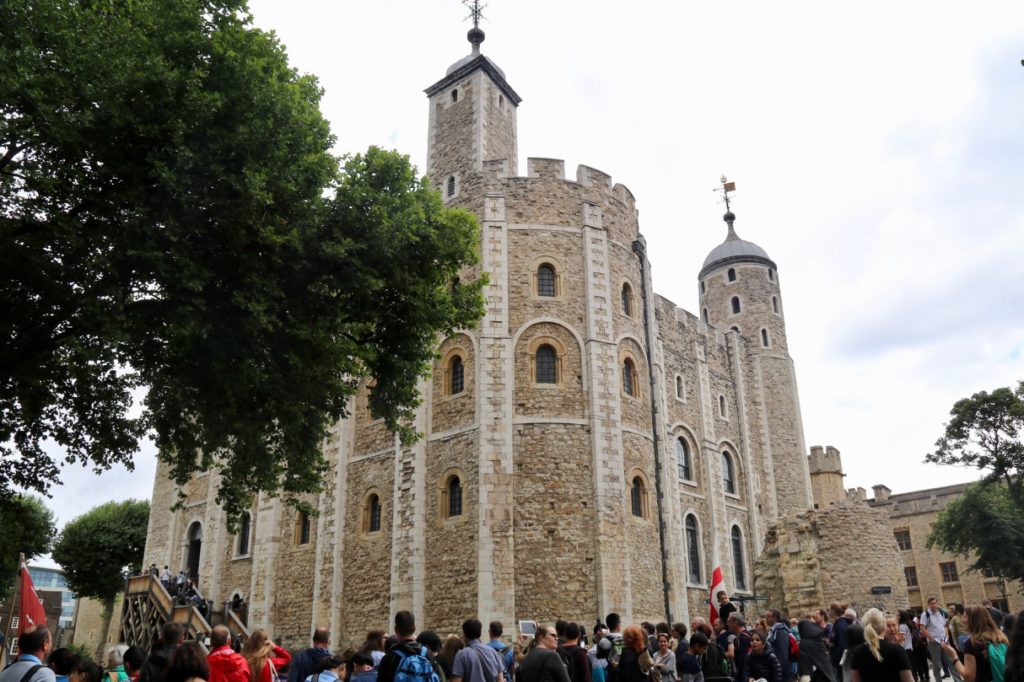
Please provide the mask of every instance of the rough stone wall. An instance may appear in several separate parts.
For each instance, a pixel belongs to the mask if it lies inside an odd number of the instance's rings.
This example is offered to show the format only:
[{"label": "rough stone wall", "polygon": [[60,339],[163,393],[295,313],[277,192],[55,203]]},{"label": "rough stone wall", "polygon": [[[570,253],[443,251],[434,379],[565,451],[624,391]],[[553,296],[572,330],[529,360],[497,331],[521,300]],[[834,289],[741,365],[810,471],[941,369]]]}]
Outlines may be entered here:
[{"label": "rough stone wall", "polygon": [[[515,415],[520,416],[573,417],[582,419],[584,411],[583,373],[580,347],[574,336],[564,326],[551,322],[542,322],[528,326],[522,333],[515,349]],[[533,354],[529,351],[530,345],[546,339],[555,339],[565,352],[559,354],[559,382],[555,384],[538,384],[534,382]]]},{"label": "rough stone wall", "polygon": [[[431,389],[433,393],[431,404],[431,433],[440,433],[467,426],[473,422],[475,417],[476,375],[476,355],[473,343],[466,334],[457,334],[441,343],[432,374]],[[452,353],[459,353],[463,361],[464,390],[456,395],[451,394],[450,362],[446,364],[446,359],[450,359]]]},{"label": "rough stone wall", "polygon": [[516,122],[516,107],[502,94],[500,89],[489,79],[480,74],[480,81],[484,95],[483,102],[483,136],[485,145],[482,161],[499,160],[506,160],[510,162],[509,173],[513,175],[517,174],[516,160],[518,156]]},{"label": "rough stone wall", "polygon": [[[846,602],[859,613],[873,606],[890,613],[909,605],[899,552],[885,515],[861,505],[847,504],[786,515],[768,527],[763,554],[755,564],[755,585],[758,593],[770,597],[766,608],[776,607],[790,614],[803,615],[813,608],[822,608],[833,602]],[[891,594],[872,595],[872,587],[890,587]]]}]

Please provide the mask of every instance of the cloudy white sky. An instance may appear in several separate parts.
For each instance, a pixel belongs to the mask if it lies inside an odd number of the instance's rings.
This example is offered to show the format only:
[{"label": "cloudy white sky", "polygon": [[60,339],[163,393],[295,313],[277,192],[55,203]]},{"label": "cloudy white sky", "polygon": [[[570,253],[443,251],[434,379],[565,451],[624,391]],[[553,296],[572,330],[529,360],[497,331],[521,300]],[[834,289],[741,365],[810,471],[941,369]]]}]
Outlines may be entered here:
[{"label": "cloudy white sky", "polygon": [[[969,3],[913,0],[842,3],[805,0],[710,2],[491,0],[486,11],[484,52],[500,66],[523,99],[518,115],[521,170],[528,156],[563,158],[571,176],[578,162],[605,170],[635,193],[653,265],[656,292],[696,312],[698,272],[706,254],[726,236],[715,186],[723,172],[738,183],[734,206],[739,236],[762,245],[779,265],[790,345],[797,368],[807,442],[841,449],[849,487],[884,483],[897,492],[970,480],[974,472],[922,464],[956,398],[1024,380],[1024,67],[1024,5],[1019,0]],[[397,148],[425,166],[427,103],[422,90],[444,76],[446,67],[468,53],[466,9],[454,0],[253,0],[255,25],[276,31],[298,70],[318,76],[325,91],[322,107],[338,139],[337,153],[359,152],[372,144]],[[51,504],[62,523],[106,500],[150,496],[154,471],[153,451],[147,447],[134,472],[112,471],[98,478],[86,470],[67,470]]]}]

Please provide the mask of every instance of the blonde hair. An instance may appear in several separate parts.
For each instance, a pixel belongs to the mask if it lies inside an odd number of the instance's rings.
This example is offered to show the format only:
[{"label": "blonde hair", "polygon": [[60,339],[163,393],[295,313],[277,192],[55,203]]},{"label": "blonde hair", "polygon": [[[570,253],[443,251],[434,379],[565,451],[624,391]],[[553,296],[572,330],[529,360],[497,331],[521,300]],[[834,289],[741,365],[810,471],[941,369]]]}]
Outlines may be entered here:
[{"label": "blonde hair", "polygon": [[258,682],[262,671],[273,650],[268,633],[262,629],[257,629],[251,633],[241,650],[241,654],[250,665],[250,682]]},{"label": "blonde hair", "polygon": [[876,608],[870,608],[862,616],[861,621],[864,626],[864,636],[869,649],[877,661],[882,662],[882,657],[880,651],[880,643],[884,637],[885,629],[885,618],[883,612]]}]

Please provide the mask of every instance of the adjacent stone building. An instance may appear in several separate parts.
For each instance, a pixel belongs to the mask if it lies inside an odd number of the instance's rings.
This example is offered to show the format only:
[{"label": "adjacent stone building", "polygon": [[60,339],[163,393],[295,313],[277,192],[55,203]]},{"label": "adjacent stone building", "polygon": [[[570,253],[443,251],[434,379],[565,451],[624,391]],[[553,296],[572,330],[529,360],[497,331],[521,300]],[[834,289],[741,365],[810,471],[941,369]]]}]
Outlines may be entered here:
[{"label": "adjacent stone building", "polygon": [[788,350],[779,269],[762,248],[737,236],[732,212],[726,213],[727,239],[710,253],[698,277],[700,312],[694,315],[656,293],[632,192],[603,172],[583,165],[568,179],[561,160],[531,157],[520,176],[516,120],[521,100],[502,70],[480,52],[483,32],[471,30],[472,51],[428,89],[428,174],[448,205],[470,209],[482,224],[481,267],[488,275],[486,315],[477,327],[440,340],[433,375],[421,383],[423,400],[415,426],[426,437],[408,449],[367,412],[365,391],[355,396],[351,417],[335,425],[324,447],[331,466],[324,493],[307,499],[319,512],[311,517],[260,495],[236,535],[229,535],[216,501],[217,473],[199,475],[186,486],[184,509],[169,511],[178,494],[162,467],[156,476],[145,561],[198,574],[200,590],[218,606],[238,595],[247,601],[249,627],[267,627],[278,641],[294,646],[306,642],[315,624],[330,626],[335,644],[360,640],[369,628],[387,627],[398,609],[412,610],[422,626],[450,633],[468,616],[505,621],[569,619],[588,624],[614,609],[627,621],[681,619],[703,612],[712,567],[721,564],[729,591],[751,594],[753,566],[769,523],[809,508],[812,500],[796,381]]}]

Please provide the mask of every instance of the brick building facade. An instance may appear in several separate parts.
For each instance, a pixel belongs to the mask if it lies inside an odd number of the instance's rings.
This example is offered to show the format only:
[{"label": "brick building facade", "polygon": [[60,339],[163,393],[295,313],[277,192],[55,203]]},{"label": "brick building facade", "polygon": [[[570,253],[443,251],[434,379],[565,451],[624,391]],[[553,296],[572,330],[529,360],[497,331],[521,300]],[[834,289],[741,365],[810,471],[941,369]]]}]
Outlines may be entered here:
[{"label": "brick building facade", "polygon": [[249,626],[267,627],[278,641],[295,646],[306,642],[314,625],[330,626],[335,644],[360,640],[368,628],[387,627],[398,609],[412,610],[421,626],[452,633],[467,616],[504,621],[570,619],[589,624],[614,609],[629,623],[704,614],[711,570],[720,563],[730,592],[751,593],[754,562],[772,520],[810,507],[811,492],[794,370],[788,351],[778,268],[761,247],[738,238],[729,212],[727,239],[712,251],[698,277],[701,313],[694,315],[655,293],[632,192],[601,171],[583,165],[567,180],[562,160],[530,158],[524,176],[518,173],[517,115],[520,98],[499,68],[479,51],[482,31],[470,32],[473,50],[429,89],[428,174],[448,204],[473,211],[482,225],[481,268],[488,273],[486,315],[477,327],[441,340],[432,376],[424,380],[416,427],[425,437],[409,448],[368,415],[365,391],[356,395],[350,418],[335,424],[324,450],[332,466],[323,493],[307,499],[319,512],[309,517],[268,496],[259,496],[237,535],[229,535],[216,500],[217,472],[199,475],[186,486],[184,509],[169,511],[178,494],[162,467],[157,473],[144,563],[188,568],[199,575],[199,587],[217,606],[240,594],[248,604]]}]

